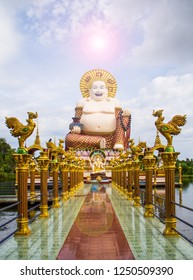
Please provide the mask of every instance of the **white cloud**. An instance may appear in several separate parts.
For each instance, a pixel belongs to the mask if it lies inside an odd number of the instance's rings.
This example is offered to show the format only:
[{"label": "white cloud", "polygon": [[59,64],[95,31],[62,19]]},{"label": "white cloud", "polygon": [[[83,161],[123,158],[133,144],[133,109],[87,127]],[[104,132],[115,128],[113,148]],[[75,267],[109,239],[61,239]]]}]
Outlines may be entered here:
[{"label": "white cloud", "polygon": [[70,0],[57,1],[53,1],[33,1],[32,5],[26,9],[26,15],[28,19],[26,26],[27,31],[31,32],[43,45],[52,44],[54,40],[54,42],[61,42],[66,44],[69,38],[76,37],[78,33],[82,34],[89,24],[94,25],[99,24],[103,21],[102,17],[103,13],[98,5],[96,0],[85,1],[77,0],[70,1]]},{"label": "white cloud", "polygon": [[5,8],[0,7],[0,56],[0,64],[3,64],[10,61],[12,59],[20,52],[21,42],[21,36],[18,31],[15,27],[15,24],[11,13],[10,15]]},{"label": "white cloud", "polygon": [[[35,112],[37,111],[39,116],[39,131],[41,138],[42,145],[45,145],[46,141],[50,138],[56,137],[56,139],[60,138],[64,138],[69,129],[68,128],[72,120],[71,118],[74,114],[74,105],[70,105],[69,96],[72,95],[71,98],[73,101],[73,85],[62,76],[53,78],[53,79],[43,76],[37,74],[33,80],[28,68],[26,75],[22,75],[22,70],[18,67],[17,73],[9,74],[9,76],[5,73],[1,75],[0,84],[0,97],[1,95],[0,110],[1,114],[0,117],[1,137],[5,137],[14,148],[18,146],[17,140],[10,136],[9,130],[5,125],[5,117],[17,117],[21,123],[26,124],[27,113],[28,111]],[[27,140],[27,145],[31,145],[34,141],[35,133]],[[78,98],[81,97],[77,94]]]},{"label": "white cloud", "polygon": [[137,47],[133,49],[132,56],[130,61],[134,64],[147,65],[151,66],[164,65],[171,66],[178,65],[182,65],[192,63],[193,55],[192,51],[193,41],[193,29],[192,31],[193,20],[192,13],[193,3],[190,1],[178,1],[158,1],[149,17],[148,17],[141,22],[143,27],[144,37],[142,42]]},{"label": "white cloud", "polygon": [[[173,144],[177,151],[182,152],[183,157],[189,157],[193,158],[192,144],[193,140],[193,131],[192,127],[193,117],[193,112],[190,104],[193,104],[193,73],[180,76],[161,76],[154,79],[148,84],[144,85],[141,89],[139,95],[127,102],[130,107],[132,115],[132,136],[138,141],[139,136],[143,141],[147,141],[148,146],[153,146],[156,133],[156,128],[154,124],[156,118],[152,116],[153,109],[164,109],[163,114],[166,123],[171,120],[173,116],[178,114],[183,115],[187,115],[187,121],[186,126],[182,127],[182,131],[180,135],[174,137]],[[166,145],[166,139],[161,135],[162,143]]]},{"label": "white cloud", "polygon": [[[154,5],[155,1],[151,0],[142,0],[144,1],[138,0],[133,1],[131,0],[113,0],[115,1],[107,0],[99,0],[99,4],[101,8],[104,12],[104,14],[108,20],[116,25],[123,26],[130,30],[135,26],[138,24],[148,16],[150,11]],[[157,2],[160,0],[156,1]]]}]

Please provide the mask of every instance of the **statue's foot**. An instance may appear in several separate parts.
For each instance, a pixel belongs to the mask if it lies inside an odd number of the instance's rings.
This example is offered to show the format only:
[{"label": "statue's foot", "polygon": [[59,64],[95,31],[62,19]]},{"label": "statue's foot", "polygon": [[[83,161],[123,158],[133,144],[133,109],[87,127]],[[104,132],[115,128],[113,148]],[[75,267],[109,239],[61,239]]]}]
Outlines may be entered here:
[{"label": "statue's foot", "polygon": [[106,140],[104,138],[100,140],[100,149],[105,149],[106,147]]},{"label": "statue's foot", "polygon": [[114,149],[117,150],[123,150],[124,148],[123,144],[117,143],[114,145]]}]

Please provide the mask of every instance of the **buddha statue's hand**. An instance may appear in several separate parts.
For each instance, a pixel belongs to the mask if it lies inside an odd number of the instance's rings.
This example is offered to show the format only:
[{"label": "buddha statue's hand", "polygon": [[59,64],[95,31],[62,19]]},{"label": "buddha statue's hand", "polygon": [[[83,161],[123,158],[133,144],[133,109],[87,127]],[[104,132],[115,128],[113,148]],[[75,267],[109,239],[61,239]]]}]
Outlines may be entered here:
[{"label": "buddha statue's hand", "polygon": [[130,111],[127,109],[123,109],[123,111],[122,115],[127,117],[131,115]]},{"label": "buddha statue's hand", "polygon": [[82,133],[81,132],[81,130],[80,126],[75,126],[77,125],[73,126],[72,131],[71,129],[71,133],[78,134]]}]

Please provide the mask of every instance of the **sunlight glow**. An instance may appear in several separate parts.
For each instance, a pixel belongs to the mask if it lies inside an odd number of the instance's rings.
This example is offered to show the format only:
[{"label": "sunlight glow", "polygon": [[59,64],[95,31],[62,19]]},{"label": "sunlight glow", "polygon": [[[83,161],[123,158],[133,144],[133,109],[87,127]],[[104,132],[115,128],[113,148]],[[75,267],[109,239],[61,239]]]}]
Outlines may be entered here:
[{"label": "sunlight glow", "polygon": [[106,38],[103,37],[99,35],[93,35],[95,36],[91,37],[91,41],[90,42],[95,50],[97,51],[98,49],[98,51],[102,50],[106,47],[107,43],[107,42]]},{"label": "sunlight glow", "polygon": [[84,52],[89,58],[104,59],[110,57],[114,52],[116,48],[115,39],[112,33],[104,30],[99,30],[95,31],[90,31],[86,33],[82,41],[82,48]]}]

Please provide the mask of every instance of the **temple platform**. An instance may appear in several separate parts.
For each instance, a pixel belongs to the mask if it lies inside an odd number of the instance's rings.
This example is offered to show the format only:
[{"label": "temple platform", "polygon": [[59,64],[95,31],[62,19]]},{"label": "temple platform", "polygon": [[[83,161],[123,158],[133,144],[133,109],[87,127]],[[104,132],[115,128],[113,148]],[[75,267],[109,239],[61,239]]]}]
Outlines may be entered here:
[{"label": "temple platform", "polygon": [[49,211],[49,218],[37,218],[34,222],[30,224],[31,231],[31,235],[27,237],[19,236],[11,237],[0,246],[0,260],[38,260],[71,259],[76,260],[91,259],[95,260],[106,259],[113,259],[118,260],[125,259],[148,260],[193,260],[193,247],[181,237],[163,237],[164,226],[156,217],[152,218],[144,218],[144,208],[140,206],[135,208],[132,203],[119,194],[116,190],[112,189],[110,184],[102,186],[97,190],[93,191],[91,184],[86,184],[83,188],[78,190],[75,194],[75,196],[64,202],[60,202],[60,208],[51,208]]}]

